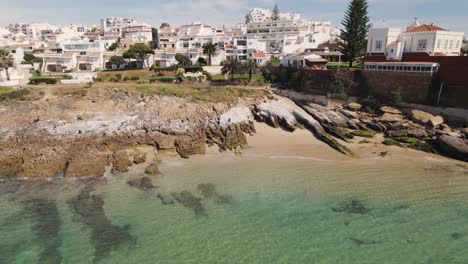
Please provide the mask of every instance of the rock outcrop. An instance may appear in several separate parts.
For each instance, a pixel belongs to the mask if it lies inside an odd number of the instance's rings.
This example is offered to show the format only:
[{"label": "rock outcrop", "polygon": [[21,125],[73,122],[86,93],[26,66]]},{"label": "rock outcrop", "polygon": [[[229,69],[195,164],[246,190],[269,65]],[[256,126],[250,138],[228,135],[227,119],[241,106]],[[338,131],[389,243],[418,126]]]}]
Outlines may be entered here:
[{"label": "rock outcrop", "polygon": [[441,135],[435,142],[435,143],[437,147],[440,152],[449,156],[452,157],[468,162],[468,140],[452,136],[446,135]]}]

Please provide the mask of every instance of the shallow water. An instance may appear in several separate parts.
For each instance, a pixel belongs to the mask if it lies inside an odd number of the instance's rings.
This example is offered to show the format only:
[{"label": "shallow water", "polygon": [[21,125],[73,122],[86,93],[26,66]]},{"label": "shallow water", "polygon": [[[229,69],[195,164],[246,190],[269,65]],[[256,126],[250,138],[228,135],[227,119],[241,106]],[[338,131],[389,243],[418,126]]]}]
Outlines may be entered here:
[{"label": "shallow water", "polygon": [[127,178],[135,175],[109,177],[105,182],[84,184],[75,182],[49,184],[20,189],[15,193],[4,193],[0,198],[0,263],[427,263],[468,263],[468,167],[464,164],[417,158],[413,160],[383,159],[335,162],[296,157],[249,155],[237,156],[222,155],[214,157],[207,156],[185,161],[177,159],[165,160],[161,166],[162,175],[151,179],[158,188],[146,191],[126,185]]}]

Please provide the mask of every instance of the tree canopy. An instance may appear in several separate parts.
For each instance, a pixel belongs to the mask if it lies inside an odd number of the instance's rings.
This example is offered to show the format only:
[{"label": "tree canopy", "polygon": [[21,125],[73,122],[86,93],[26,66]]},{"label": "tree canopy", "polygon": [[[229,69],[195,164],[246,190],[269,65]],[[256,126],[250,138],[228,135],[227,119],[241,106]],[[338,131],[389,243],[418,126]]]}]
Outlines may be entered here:
[{"label": "tree canopy", "polygon": [[179,53],[178,52],[175,56],[175,58],[179,64],[180,65],[189,65],[191,61],[189,57],[183,54]]},{"label": "tree canopy", "polygon": [[42,62],[42,58],[38,57],[37,57],[32,53],[29,52],[25,53],[23,58],[24,62],[28,63],[29,64],[38,63]]},{"label": "tree canopy", "polygon": [[221,63],[222,67],[223,66],[221,71],[222,71],[223,74],[232,76],[231,77],[231,81],[235,80],[234,79],[234,74],[240,72],[242,68],[242,65],[240,61],[236,60],[226,60]]},{"label": "tree canopy", "polygon": [[277,4],[276,3],[273,9],[273,12],[271,18],[274,22],[275,21],[279,20],[280,16],[280,11]]},{"label": "tree canopy", "polygon": [[121,56],[112,56],[109,60],[110,63],[117,65],[117,67],[118,67],[126,62],[124,58]]},{"label": "tree canopy", "polygon": [[5,69],[8,82],[9,80],[10,82],[10,78],[9,74],[8,69],[13,66],[14,62],[13,58],[9,53],[7,50],[0,49],[0,69]]},{"label": "tree canopy", "polygon": [[146,45],[141,43],[138,43],[134,45],[129,49],[123,53],[123,58],[128,59],[136,59],[143,62],[146,62],[146,55],[155,53],[153,49],[152,49]]},{"label": "tree canopy", "polygon": [[208,55],[208,64],[211,65],[212,63],[212,56],[216,53],[217,49],[217,46],[210,42],[204,45],[203,46],[203,53]]},{"label": "tree canopy", "polygon": [[160,27],[160,29],[167,28],[171,27],[169,26],[171,25],[165,22],[163,22]]},{"label": "tree canopy", "polygon": [[352,0],[345,14],[344,20],[342,22],[343,28],[341,31],[340,39],[338,41],[339,49],[349,61],[349,67],[352,67],[354,61],[363,57],[365,54],[367,42],[366,36],[370,27],[369,23],[368,8],[367,0]]}]

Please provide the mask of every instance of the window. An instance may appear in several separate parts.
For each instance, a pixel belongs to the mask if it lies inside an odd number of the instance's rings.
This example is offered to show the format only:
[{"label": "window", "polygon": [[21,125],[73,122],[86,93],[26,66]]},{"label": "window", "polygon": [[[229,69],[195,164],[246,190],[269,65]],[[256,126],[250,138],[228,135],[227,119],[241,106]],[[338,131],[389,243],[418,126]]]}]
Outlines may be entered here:
[{"label": "window", "polygon": [[420,51],[425,51],[427,47],[427,40],[425,39],[421,40],[418,41],[417,50]]},{"label": "window", "polygon": [[450,49],[454,48],[453,47],[453,40],[450,40],[449,50]]},{"label": "window", "polygon": [[460,47],[460,40],[457,40],[456,45],[456,47],[454,48],[459,49]]},{"label": "window", "polygon": [[376,41],[375,50],[381,50],[382,48],[382,41]]},{"label": "window", "polygon": [[448,40],[445,40],[444,45],[444,49],[447,49],[448,47]]},{"label": "window", "polygon": [[437,49],[440,49],[441,47],[441,42],[440,38],[437,42]]}]

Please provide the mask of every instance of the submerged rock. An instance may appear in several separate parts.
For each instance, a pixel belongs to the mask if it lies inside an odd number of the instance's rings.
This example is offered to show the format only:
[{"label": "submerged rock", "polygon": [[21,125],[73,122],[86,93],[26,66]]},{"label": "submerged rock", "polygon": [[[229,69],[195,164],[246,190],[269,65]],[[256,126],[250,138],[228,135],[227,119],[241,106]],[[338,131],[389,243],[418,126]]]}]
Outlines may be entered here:
[{"label": "submerged rock", "polygon": [[172,195],[176,200],[178,202],[184,206],[184,207],[192,209],[197,216],[207,216],[207,215],[206,211],[201,202],[201,199],[195,196],[191,193],[189,191],[185,190],[180,193],[172,193]]},{"label": "submerged rock", "polygon": [[155,163],[150,164],[147,168],[146,167],[145,173],[149,175],[155,175],[159,174],[159,168],[157,164]]},{"label": "submerged rock", "polygon": [[110,255],[114,251],[128,249],[134,246],[136,241],[134,237],[131,236],[128,230],[128,226],[122,227],[112,224],[111,220],[106,216],[104,208],[104,201],[103,196],[91,194],[95,189],[89,185],[88,185],[76,196],[67,201],[75,215],[74,221],[83,223],[91,232],[91,242],[95,249],[95,253],[94,262],[96,263]]},{"label": "submerged rock", "polygon": [[365,240],[352,237],[351,237],[348,239],[352,241],[352,242],[358,246],[374,245],[377,244],[381,243],[381,242],[373,240]]},{"label": "submerged rock", "polygon": [[157,188],[154,186],[151,179],[147,177],[144,177],[140,179],[131,180],[127,181],[127,184],[131,186],[145,191]]},{"label": "submerged rock", "polygon": [[338,212],[346,213],[351,214],[366,214],[370,212],[372,210],[368,208],[360,201],[358,200],[352,200],[348,202],[347,202],[336,208],[332,208],[333,211]]},{"label": "submerged rock", "polygon": [[198,184],[197,189],[201,191],[202,198],[203,197],[207,199],[211,199],[217,204],[228,204],[232,203],[232,197],[229,195],[223,195],[218,193],[214,184],[209,183],[207,184]]}]

